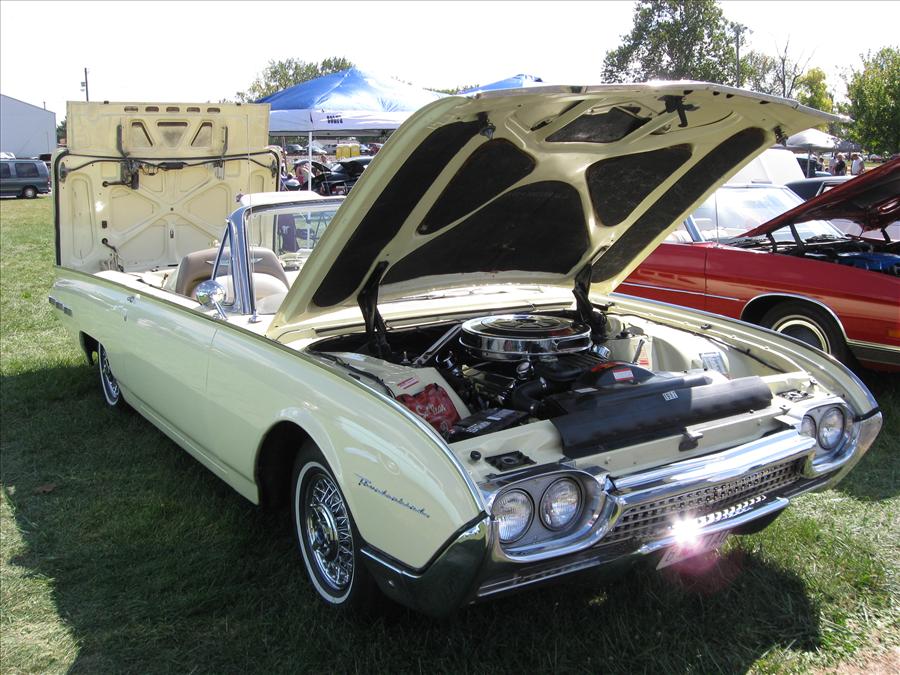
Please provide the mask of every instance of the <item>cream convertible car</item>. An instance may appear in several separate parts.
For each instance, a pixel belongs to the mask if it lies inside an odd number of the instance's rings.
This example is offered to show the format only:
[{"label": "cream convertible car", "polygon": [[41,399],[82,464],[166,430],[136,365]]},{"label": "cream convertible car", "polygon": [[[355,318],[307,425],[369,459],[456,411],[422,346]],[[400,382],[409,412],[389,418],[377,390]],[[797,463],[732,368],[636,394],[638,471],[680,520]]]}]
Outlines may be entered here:
[{"label": "cream convertible car", "polygon": [[[536,88],[438,100],[415,114],[396,132],[343,203],[297,197],[247,197],[229,219],[219,245],[139,268],[120,255],[104,271],[68,269],[64,252],[50,301],[89,355],[97,353],[104,396],[111,406],[124,400],[250,501],[289,507],[306,572],[320,597],[336,607],[368,602],[377,588],[398,602],[436,616],[471,602],[571,573],[645,559],[661,567],[715,547],[728,535],[752,532],[766,526],[799,494],[833,485],[859,460],[881,428],[881,414],[866,388],[842,365],[798,341],[740,322],[662,304],[608,295],[683,218],[741,166],[780,138],[828,118],[788,101],[701,83]],[[99,204],[137,187],[104,184],[91,193]],[[64,248],[70,223],[63,193],[58,225]]]}]

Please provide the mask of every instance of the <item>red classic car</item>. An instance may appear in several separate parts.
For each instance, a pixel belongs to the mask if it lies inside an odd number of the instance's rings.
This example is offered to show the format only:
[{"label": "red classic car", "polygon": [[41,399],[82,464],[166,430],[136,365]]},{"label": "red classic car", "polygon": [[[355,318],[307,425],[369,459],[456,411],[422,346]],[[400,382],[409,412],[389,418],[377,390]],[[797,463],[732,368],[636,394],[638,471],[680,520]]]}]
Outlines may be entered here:
[{"label": "red classic car", "polygon": [[[843,362],[856,360],[866,367],[900,371],[900,243],[890,240],[900,217],[900,160],[895,160],[805,202],[785,187],[768,184],[729,184],[720,188],[617,288],[621,292],[709,311],[762,325],[820,348]],[[855,222],[866,238],[844,234],[830,219]]]}]

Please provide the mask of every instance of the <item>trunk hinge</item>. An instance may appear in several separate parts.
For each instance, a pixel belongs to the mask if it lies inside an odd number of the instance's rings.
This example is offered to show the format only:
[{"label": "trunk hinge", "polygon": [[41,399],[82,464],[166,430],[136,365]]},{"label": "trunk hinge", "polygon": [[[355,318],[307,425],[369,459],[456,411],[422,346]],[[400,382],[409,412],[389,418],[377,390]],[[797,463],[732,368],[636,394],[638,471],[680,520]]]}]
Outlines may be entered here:
[{"label": "trunk hinge", "polygon": [[385,323],[378,310],[377,306],[379,285],[388,265],[387,261],[381,261],[375,267],[373,271],[365,283],[357,297],[357,301],[363,315],[369,347],[378,358],[385,358],[391,354],[387,340]]},{"label": "trunk hinge", "polygon": [[573,291],[576,301],[577,312],[581,322],[591,327],[591,336],[593,341],[599,341],[606,338],[606,320],[603,314],[595,309],[589,298],[592,269],[591,264],[586,264],[576,276]]}]

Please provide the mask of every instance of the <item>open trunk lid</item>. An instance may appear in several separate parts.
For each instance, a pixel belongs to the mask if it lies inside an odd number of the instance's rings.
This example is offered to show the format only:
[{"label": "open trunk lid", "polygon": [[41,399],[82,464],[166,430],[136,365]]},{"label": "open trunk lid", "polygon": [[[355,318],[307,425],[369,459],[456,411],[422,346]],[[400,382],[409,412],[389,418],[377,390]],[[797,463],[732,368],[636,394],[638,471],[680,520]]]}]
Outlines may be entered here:
[{"label": "open trunk lid", "polygon": [[111,269],[138,271],[177,265],[185,254],[211,246],[222,234],[226,216],[235,209],[241,193],[277,190],[279,168],[277,151],[267,147],[269,105],[242,104],[69,102],[67,108],[67,148],[56,152],[52,166],[55,214],[57,264],[87,272]]}]

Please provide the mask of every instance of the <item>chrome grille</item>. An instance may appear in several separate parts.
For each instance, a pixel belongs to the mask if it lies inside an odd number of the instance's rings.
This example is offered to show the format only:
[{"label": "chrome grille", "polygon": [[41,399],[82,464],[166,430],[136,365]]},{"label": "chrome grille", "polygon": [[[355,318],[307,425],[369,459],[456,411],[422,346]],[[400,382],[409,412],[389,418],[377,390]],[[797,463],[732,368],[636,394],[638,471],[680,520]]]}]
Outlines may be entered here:
[{"label": "chrome grille", "polygon": [[629,507],[622,514],[611,531],[603,539],[601,545],[613,544],[633,539],[642,544],[668,535],[673,521],[686,517],[701,517],[739,503],[750,497],[761,495],[769,495],[799,480],[803,459],[776,464],[733,480]]}]

